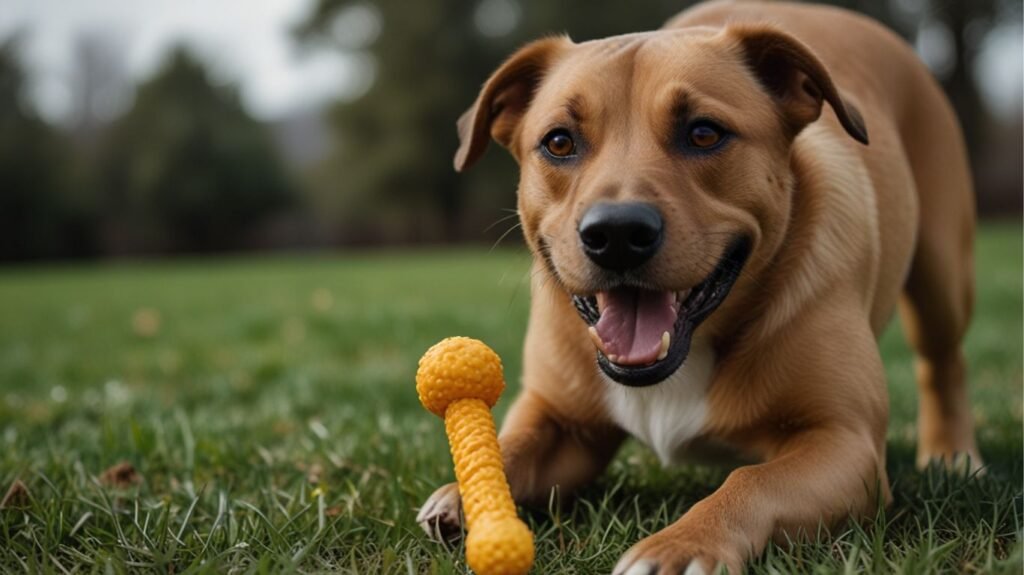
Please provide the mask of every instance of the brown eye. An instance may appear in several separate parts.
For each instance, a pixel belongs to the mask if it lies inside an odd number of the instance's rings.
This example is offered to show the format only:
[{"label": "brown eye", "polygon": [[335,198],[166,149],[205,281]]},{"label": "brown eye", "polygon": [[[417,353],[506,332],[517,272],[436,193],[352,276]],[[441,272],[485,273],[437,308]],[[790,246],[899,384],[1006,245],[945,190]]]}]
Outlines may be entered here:
[{"label": "brown eye", "polygon": [[569,134],[563,130],[555,130],[543,138],[542,144],[547,153],[552,156],[558,158],[563,158],[571,156],[575,151],[575,143]]},{"label": "brown eye", "polygon": [[707,124],[699,124],[690,128],[688,136],[688,143],[691,147],[703,149],[711,148],[718,144],[723,138],[723,134],[721,130],[714,126]]}]

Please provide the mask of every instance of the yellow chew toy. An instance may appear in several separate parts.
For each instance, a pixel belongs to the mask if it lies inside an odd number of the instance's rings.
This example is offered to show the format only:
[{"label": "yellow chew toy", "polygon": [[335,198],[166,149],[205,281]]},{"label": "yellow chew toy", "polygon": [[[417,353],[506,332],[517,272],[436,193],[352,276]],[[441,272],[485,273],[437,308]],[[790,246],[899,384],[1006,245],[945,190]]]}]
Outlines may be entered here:
[{"label": "yellow chew toy", "polygon": [[534,558],[533,536],[528,527],[518,518],[504,471],[493,419],[489,410],[497,401],[504,388],[501,360],[496,353],[479,340],[463,337],[453,337],[444,340],[430,348],[420,360],[416,378],[417,391],[422,405],[434,414],[444,418],[469,533],[466,542],[466,561],[478,575],[522,575],[530,571]]}]

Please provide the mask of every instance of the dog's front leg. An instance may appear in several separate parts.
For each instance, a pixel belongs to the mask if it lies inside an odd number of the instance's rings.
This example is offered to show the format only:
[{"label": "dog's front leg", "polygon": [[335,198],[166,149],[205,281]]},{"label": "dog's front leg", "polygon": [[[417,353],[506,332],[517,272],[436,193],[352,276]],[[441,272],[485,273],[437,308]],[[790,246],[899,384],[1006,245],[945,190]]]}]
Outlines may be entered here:
[{"label": "dog's front leg", "polygon": [[766,463],[739,468],[733,472],[716,492],[696,504],[677,522],[634,545],[619,562],[613,573],[633,575],[713,573],[716,566],[727,566],[730,573],[739,573],[747,558],[758,555],[772,537],[779,541],[814,535],[820,525],[829,526],[849,515],[860,516],[873,510],[879,481],[886,481],[879,473],[880,465],[870,435],[843,430],[823,428],[802,433],[792,438],[777,457]]},{"label": "dog's front leg", "polygon": [[[817,535],[819,527],[831,528],[845,519],[869,516],[891,499],[885,468],[885,430],[888,417],[884,370],[871,329],[853,305],[809,311],[802,316],[800,324],[766,345],[777,364],[765,363],[763,355],[726,368],[717,398],[730,398],[717,404],[722,421],[736,420],[738,412],[761,404],[760,411],[746,413],[755,424],[744,431],[748,447],[756,444],[764,463],[742,467],[731,473],[718,491],[696,504],[675,523],[637,543],[619,562],[613,573],[630,575],[711,573],[720,565],[738,574],[747,560],[760,554],[771,539],[781,544]],[[844,337],[835,337],[835,324],[844,325]]]},{"label": "dog's front leg", "polygon": [[[499,438],[505,469],[513,498],[519,504],[542,504],[547,502],[553,488],[567,495],[602,472],[624,438],[623,432],[610,426],[585,426],[565,421],[537,394],[527,389],[519,395],[507,414]],[[417,520],[427,533],[436,539],[450,539],[461,534],[461,500],[456,483],[449,483],[436,490],[421,507]]]}]

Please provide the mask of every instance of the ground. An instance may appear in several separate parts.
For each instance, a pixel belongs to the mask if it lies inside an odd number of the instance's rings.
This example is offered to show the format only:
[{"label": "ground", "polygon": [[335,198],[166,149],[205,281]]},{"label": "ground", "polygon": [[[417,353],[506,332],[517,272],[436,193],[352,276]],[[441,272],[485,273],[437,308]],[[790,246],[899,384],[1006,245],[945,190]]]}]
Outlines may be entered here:
[{"label": "ground", "polygon": [[[418,406],[413,381],[417,358],[428,346],[446,336],[460,334],[485,339],[503,356],[511,388],[496,411],[503,414],[517,382],[529,294],[525,281],[530,260],[522,250],[364,252],[358,255],[253,257],[145,263],[1,269],[0,278],[0,494],[15,486],[0,508],[0,572],[238,572],[465,573],[463,554],[427,540],[414,522],[416,508],[433,489],[454,477],[441,422]],[[888,462],[896,503],[872,522],[787,549],[773,547],[751,567],[754,573],[906,572],[1020,573],[1022,554],[1022,238],[1020,225],[988,225],[979,236],[977,316],[967,342],[972,398],[988,472],[983,478],[913,470],[915,400],[911,357],[895,324],[881,340],[893,399]],[[662,469],[649,451],[634,442],[621,452],[605,476],[573,502],[530,512],[538,543],[537,573],[606,573],[631,543],[669,523],[723,480],[727,470],[690,466]]]}]

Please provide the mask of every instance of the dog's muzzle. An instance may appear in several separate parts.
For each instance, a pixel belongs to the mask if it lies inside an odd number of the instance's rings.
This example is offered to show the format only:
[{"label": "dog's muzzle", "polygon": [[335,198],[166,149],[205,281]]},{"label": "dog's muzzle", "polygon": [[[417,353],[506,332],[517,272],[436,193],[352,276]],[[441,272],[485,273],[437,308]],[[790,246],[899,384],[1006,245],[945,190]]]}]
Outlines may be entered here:
[{"label": "dog's muzzle", "polygon": [[683,364],[689,352],[692,336],[697,326],[722,304],[736,281],[750,253],[750,240],[742,236],[732,242],[712,272],[699,284],[681,292],[655,291],[624,285],[589,296],[574,295],[571,300],[587,325],[597,352],[597,364],[609,378],[623,385],[639,387],[657,384],[676,372]]}]

